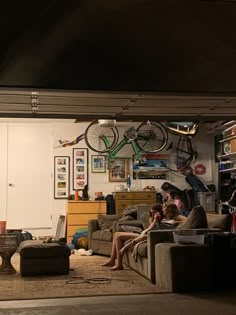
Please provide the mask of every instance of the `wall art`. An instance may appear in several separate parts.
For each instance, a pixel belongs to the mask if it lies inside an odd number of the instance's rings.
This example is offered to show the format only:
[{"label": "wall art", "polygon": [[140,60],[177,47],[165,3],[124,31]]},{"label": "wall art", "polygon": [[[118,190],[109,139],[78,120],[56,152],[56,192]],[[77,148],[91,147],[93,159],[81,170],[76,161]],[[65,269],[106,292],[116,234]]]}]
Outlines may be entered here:
[{"label": "wall art", "polygon": [[86,148],[74,148],[73,151],[73,190],[83,190],[84,188],[88,183],[88,149]]},{"label": "wall art", "polygon": [[57,199],[66,199],[69,197],[70,185],[70,157],[68,156],[55,156],[54,159],[54,198]]},{"label": "wall art", "polygon": [[106,156],[104,155],[92,155],[91,158],[91,172],[94,173],[105,173],[106,171]]},{"label": "wall art", "polygon": [[110,169],[109,170],[109,181],[112,182],[127,182],[127,180],[129,172],[129,159],[125,158],[116,158],[113,163]]}]

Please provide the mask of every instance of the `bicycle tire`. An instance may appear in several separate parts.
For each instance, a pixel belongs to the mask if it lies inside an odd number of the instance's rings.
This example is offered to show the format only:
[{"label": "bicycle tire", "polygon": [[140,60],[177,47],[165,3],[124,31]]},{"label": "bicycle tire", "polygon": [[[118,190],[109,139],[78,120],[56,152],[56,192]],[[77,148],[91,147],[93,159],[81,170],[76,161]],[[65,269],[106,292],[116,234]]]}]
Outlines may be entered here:
[{"label": "bicycle tire", "polygon": [[167,166],[166,166],[170,171],[182,173],[184,176],[184,173],[190,166],[193,160],[197,158],[197,152],[193,150],[191,140],[188,136],[184,135],[180,135],[177,144],[178,145],[174,148],[176,157],[175,162],[176,168],[171,168]]},{"label": "bicycle tire", "polygon": [[[108,127],[100,126],[97,120],[89,124],[85,131],[84,136],[85,142],[88,147],[93,151],[101,153],[105,153],[112,149],[117,143],[119,139],[119,134],[118,130],[116,126],[112,127]],[[103,140],[106,139],[105,141]]]},{"label": "bicycle tire", "polygon": [[145,122],[141,123],[137,129],[138,136],[137,137],[136,142],[139,149],[145,152],[149,153],[153,153],[161,151],[166,145],[168,140],[168,134],[166,128],[161,124],[162,123],[149,121],[150,122]]}]

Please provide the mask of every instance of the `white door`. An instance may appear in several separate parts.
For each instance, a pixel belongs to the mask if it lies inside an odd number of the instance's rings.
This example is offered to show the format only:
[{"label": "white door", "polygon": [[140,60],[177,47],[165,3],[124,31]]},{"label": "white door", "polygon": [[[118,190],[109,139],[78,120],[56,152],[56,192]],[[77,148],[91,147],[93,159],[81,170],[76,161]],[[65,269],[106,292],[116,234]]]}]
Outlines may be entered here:
[{"label": "white door", "polygon": [[0,221],[6,221],[6,208],[7,200],[6,202],[7,190],[7,140],[7,124],[5,123],[0,123]]},{"label": "white door", "polygon": [[52,225],[51,213],[52,215],[52,176],[51,172],[52,168],[52,140],[50,127],[46,125],[24,124],[10,124],[8,128],[8,178],[7,201],[7,229],[13,229],[20,228],[24,229],[39,228],[50,228]]}]

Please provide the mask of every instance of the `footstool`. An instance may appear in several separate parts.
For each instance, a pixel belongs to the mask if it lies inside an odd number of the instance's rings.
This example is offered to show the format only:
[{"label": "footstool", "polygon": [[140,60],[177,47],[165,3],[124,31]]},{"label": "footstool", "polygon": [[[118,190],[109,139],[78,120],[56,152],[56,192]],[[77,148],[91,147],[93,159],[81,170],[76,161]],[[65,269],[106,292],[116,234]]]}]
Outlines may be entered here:
[{"label": "footstool", "polygon": [[188,292],[200,290],[207,290],[211,289],[211,262],[209,249],[207,245],[189,244],[163,243],[160,243],[155,246],[155,264],[156,284],[162,288],[164,288],[170,292]]},{"label": "footstool", "polygon": [[20,272],[22,276],[44,275],[53,274],[57,274],[64,275],[69,273],[69,256],[71,255],[71,251],[68,246],[64,243],[54,242],[44,243],[43,241],[35,240],[27,240],[22,242],[19,246],[20,264]]}]

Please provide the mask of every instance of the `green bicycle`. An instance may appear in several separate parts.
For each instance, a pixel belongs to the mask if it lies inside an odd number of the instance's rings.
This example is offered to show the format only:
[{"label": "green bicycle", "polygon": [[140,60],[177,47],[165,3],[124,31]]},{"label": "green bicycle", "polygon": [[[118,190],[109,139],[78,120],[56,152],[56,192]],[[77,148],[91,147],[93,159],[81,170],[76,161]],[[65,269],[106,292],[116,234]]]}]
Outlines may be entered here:
[{"label": "green bicycle", "polygon": [[99,153],[107,153],[108,168],[114,160],[117,154],[126,144],[130,144],[132,147],[135,155],[135,159],[142,162],[142,157],[144,153],[153,153],[161,151],[166,145],[168,140],[168,134],[165,128],[161,123],[149,121],[141,123],[137,128],[131,127],[126,130],[123,135],[123,139],[119,142],[119,134],[118,130],[116,126],[109,127],[105,126],[101,126],[97,120],[89,124],[85,131],[85,141],[88,147],[92,150]]}]

